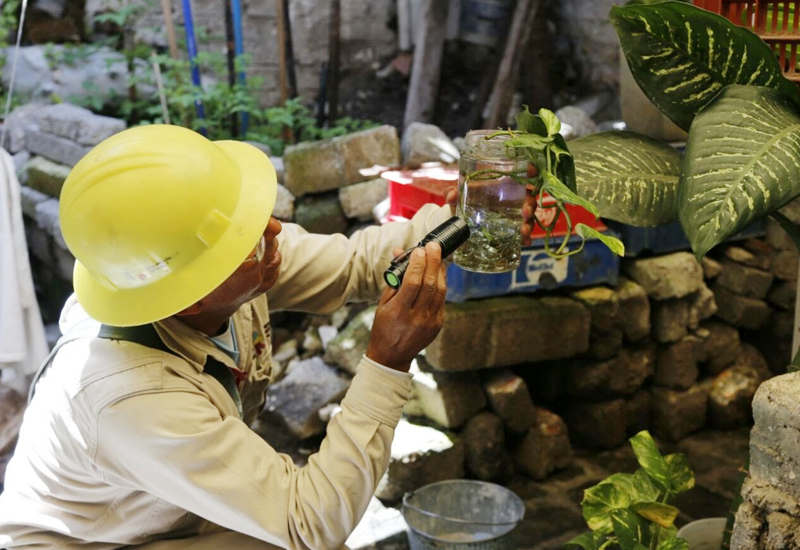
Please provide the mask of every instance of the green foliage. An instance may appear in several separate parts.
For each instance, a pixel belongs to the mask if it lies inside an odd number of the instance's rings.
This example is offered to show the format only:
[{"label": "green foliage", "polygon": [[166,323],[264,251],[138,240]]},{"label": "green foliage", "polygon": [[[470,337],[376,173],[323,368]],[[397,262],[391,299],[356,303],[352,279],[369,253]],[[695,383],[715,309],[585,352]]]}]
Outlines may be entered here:
[{"label": "green foliage", "polygon": [[[19,13],[21,0],[5,0],[0,8],[0,48],[5,48],[16,39],[13,36],[18,27],[19,19]],[[4,55],[0,59],[0,75],[6,60]]]},{"label": "green foliage", "polygon": [[591,531],[573,539],[566,544],[567,548],[581,548],[585,550],[598,550],[616,546],[622,550],[689,550],[686,541],[677,538],[674,522],[679,510],[669,504],[677,495],[694,487],[694,475],[681,454],[662,456],[649,433],[644,431],[629,439],[641,467],[633,474],[614,474],[593,487],[585,490],[582,505],[584,518]]}]

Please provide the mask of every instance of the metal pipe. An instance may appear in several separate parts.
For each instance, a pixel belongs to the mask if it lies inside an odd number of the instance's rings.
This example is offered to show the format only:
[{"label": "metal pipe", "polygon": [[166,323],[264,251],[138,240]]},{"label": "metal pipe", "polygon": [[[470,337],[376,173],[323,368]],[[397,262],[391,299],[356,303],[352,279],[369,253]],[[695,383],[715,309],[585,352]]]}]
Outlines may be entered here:
[{"label": "metal pipe", "polygon": [[[235,48],[236,57],[242,62],[241,57],[244,53],[242,15],[241,4],[240,0],[230,0],[231,2]],[[249,112],[241,112],[241,137],[244,138],[246,136],[249,119]],[[243,66],[239,73],[239,82],[242,87],[246,87],[246,73]]]},{"label": "metal pipe", "polygon": [[[191,75],[193,84],[199,89],[202,90],[199,67],[196,60],[197,56],[197,46],[192,13],[191,0],[182,0],[183,13],[186,32],[187,50],[189,59],[191,66]],[[200,128],[200,133],[207,138],[207,130],[205,124],[205,116],[203,104],[201,98],[197,97],[194,102],[198,119],[204,122]]]}]

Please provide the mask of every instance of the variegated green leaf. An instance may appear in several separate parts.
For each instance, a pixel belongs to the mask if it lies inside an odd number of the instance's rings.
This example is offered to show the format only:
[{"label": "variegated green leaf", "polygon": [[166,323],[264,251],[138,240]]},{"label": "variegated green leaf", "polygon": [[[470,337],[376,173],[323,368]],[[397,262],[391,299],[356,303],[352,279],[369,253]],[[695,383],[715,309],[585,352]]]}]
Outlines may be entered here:
[{"label": "variegated green leaf", "polygon": [[644,518],[657,524],[665,528],[671,527],[677,517],[679,510],[673,506],[667,504],[655,502],[647,502],[645,503],[634,503],[631,508],[638,514]]},{"label": "variegated green leaf", "polygon": [[623,242],[619,239],[610,235],[600,232],[593,228],[581,223],[578,223],[575,228],[575,232],[580,236],[586,239],[593,238],[599,240],[615,254],[621,257],[625,257],[625,247]]},{"label": "variegated green leaf", "polygon": [[710,105],[699,114],[690,133],[679,190],[680,221],[698,259],[703,257],[709,250],[800,195],[800,116],[795,105],[779,92],[765,87],[730,86]]},{"label": "variegated green leaf", "polygon": [[565,543],[565,548],[569,548],[578,547],[584,550],[598,550],[600,546],[605,539],[605,536],[595,532],[588,532],[578,536]]},{"label": "variegated green leaf", "polygon": [[617,537],[621,550],[635,550],[644,543],[649,543],[650,535],[648,525],[641,516],[628,509],[623,510],[614,510],[611,514],[612,523],[615,536]]},{"label": "variegated green leaf", "polygon": [[668,465],[659,451],[651,435],[646,431],[641,431],[629,440],[639,463],[642,469],[659,485],[668,490],[670,489],[670,482]]},{"label": "variegated green leaf", "polygon": [[610,513],[615,510],[628,508],[631,504],[630,495],[613,484],[605,484],[601,483],[584,491],[584,496],[582,502],[582,509],[584,518],[591,529],[597,533],[607,535],[613,533],[613,527]]},{"label": "variegated green leaf", "polygon": [[662,541],[658,546],[656,550],[690,550],[689,543],[685,540],[681,538],[673,538]]},{"label": "variegated green leaf", "polygon": [[688,131],[696,114],[729,84],[738,84],[773,87],[800,102],[800,94],[796,86],[783,77],[781,68],[773,51],[756,35],[749,30],[735,25],[723,17],[682,2],[666,2],[661,4],[612,7],[611,17],[634,77],[644,92],[656,106],[678,125]]},{"label": "variegated green leaf", "polygon": [[632,132],[613,131],[595,134],[570,142],[570,150],[573,154],[575,163],[578,194],[594,204],[602,217],[635,226],[645,227],[662,225],[678,220],[677,201],[681,159],[679,152],[675,148],[652,138]]},{"label": "variegated green leaf", "polygon": [[665,460],[668,466],[671,483],[671,492],[674,494],[679,494],[687,491],[693,488],[695,484],[695,478],[694,473],[689,466],[685,456],[679,452],[665,457]]},{"label": "variegated green leaf", "polygon": [[599,213],[596,207],[589,201],[576,194],[557,178],[545,169],[540,172],[543,182],[542,188],[551,196],[557,200],[565,203],[579,205],[594,215],[595,217],[599,217]]}]

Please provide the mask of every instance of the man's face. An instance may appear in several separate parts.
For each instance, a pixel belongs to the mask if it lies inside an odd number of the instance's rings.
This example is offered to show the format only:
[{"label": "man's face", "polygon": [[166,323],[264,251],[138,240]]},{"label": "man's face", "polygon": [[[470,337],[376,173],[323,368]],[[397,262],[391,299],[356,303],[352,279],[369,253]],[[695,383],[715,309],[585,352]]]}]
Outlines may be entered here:
[{"label": "man's face", "polygon": [[278,242],[277,235],[282,231],[282,224],[272,216],[264,232],[262,239],[234,273],[218,287],[198,303],[203,313],[219,313],[231,315],[246,303],[268,291],[276,282],[280,273],[281,255],[278,249]]}]

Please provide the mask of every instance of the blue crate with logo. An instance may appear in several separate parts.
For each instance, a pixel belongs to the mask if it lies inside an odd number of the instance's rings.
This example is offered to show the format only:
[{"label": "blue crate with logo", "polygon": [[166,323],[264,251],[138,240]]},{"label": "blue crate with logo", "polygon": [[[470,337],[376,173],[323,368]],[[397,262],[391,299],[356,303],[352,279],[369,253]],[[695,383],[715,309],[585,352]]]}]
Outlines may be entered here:
[{"label": "blue crate with logo", "polygon": [[[672,223],[657,227],[649,228],[636,227],[608,220],[607,225],[617,233],[625,246],[626,252],[626,257],[637,257],[645,253],[657,255],[692,249],[679,222]],[[732,241],[764,236],[766,224],[762,221],[751,225],[741,233],[730,239]]]},{"label": "blue crate with logo", "polygon": [[[514,271],[505,273],[493,274],[476,273],[464,270],[453,264],[448,267],[447,274],[448,289],[447,302],[462,302],[472,299],[491,297],[513,294],[523,294],[543,290],[551,290],[564,287],[582,287],[603,284],[616,285],[619,275],[620,259],[598,240],[589,239],[581,253],[559,260],[555,260],[547,255],[542,240],[535,241],[530,247],[523,248],[520,266]],[[581,238],[573,235],[567,247],[574,249],[580,246]],[[557,247],[562,239],[554,239],[551,248]],[[615,232],[608,231],[611,235],[618,236]]]}]

